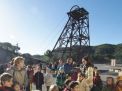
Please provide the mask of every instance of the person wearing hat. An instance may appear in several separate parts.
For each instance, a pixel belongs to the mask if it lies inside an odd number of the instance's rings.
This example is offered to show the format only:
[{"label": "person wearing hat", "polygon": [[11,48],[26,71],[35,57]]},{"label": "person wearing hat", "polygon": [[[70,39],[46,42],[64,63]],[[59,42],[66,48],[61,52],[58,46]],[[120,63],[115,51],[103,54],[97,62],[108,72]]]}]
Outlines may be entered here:
[{"label": "person wearing hat", "polygon": [[116,86],[116,90],[114,91],[122,91],[122,76],[118,76],[117,79]]}]

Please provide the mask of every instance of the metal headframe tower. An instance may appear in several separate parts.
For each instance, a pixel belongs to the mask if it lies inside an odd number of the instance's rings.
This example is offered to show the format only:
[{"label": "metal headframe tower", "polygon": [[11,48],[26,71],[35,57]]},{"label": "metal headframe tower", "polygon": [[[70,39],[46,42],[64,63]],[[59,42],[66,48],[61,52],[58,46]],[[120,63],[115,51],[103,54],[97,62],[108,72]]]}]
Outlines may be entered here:
[{"label": "metal headframe tower", "polygon": [[67,53],[70,55],[68,56],[72,56],[72,53],[77,50],[78,53],[76,53],[80,56],[79,54],[83,52],[84,48],[87,47],[86,50],[89,46],[90,48],[90,43],[89,28],[89,15],[88,10],[87,12],[84,8],[80,8],[80,7],[76,5],[74,6],[69,10],[71,11],[67,13],[69,18],[63,30],[56,43],[54,47],[52,52],[57,52],[62,53],[62,58],[64,54]]}]

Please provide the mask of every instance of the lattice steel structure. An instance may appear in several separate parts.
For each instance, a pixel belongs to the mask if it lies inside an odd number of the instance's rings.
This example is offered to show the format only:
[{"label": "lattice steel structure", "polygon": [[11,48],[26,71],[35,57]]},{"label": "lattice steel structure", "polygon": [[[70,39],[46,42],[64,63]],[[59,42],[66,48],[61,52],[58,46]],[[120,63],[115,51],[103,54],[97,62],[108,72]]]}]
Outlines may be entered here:
[{"label": "lattice steel structure", "polygon": [[[68,56],[72,56],[73,52],[77,51],[77,55],[80,56],[81,56],[80,53],[81,53],[85,50],[84,49],[86,50],[87,48],[87,54],[89,50],[88,49],[90,48],[88,48],[90,45],[89,27],[89,15],[88,10],[87,12],[84,8],[80,8],[80,7],[76,5],[74,6],[69,10],[71,11],[67,13],[69,18],[63,30],[56,43],[54,47],[52,52],[58,52],[62,53],[62,58],[64,54],[67,53],[70,55]],[[84,56],[84,55],[85,54],[81,55]]]}]

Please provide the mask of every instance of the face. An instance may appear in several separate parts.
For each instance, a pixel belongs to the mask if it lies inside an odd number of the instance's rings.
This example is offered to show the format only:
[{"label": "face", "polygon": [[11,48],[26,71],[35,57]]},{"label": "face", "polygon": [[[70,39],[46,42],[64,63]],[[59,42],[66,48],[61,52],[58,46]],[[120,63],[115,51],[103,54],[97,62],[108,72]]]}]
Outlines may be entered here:
[{"label": "face", "polygon": [[71,91],[80,91],[79,88],[79,86],[77,85],[73,88],[71,88]]},{"label": "face", "polygon": [[108,78],[107,80],[107,84],[110,85],[113,83],[112,78]]},{"label": "face", "polygon": [[80,75],[79,78],[79,80],[83,80],[84,78],[84,77]]},{"label": "face", "polygon": [[25,65],[23,60],[17,65],[22,68],[25,66]]},{"label": "face", "polygon": [[70,75],[68,78],[70,81],[72,79]]},{"label": "face", "polygon": [[59,64],[62,64],[63,63],[62,60],[59,60]]},{"label": "face", "polygon": [[87,61],[84,59],[82,59],[82,64],[87,64]]},{"label": "face", "polygon": [[94,68],[95,72],[97,69],[95,66]]},{"label": "face", "polygon": [[3,84],[3,85],[8,87],[12,87],[13,83],[13,78],[11,78],[10,81],[5,81]]},{"label": "face", "polygon": [[71,58],[69,61],[70,65],[73,61]]},{"label": "face", "polygon": [[17,84],[14,86],[14,90],[16,91],[20,91],[21,90],[19,84]]},{"label": "face", "polygon": [[118,86],[122,87],[122,81],[121,79],[118,83]]}]

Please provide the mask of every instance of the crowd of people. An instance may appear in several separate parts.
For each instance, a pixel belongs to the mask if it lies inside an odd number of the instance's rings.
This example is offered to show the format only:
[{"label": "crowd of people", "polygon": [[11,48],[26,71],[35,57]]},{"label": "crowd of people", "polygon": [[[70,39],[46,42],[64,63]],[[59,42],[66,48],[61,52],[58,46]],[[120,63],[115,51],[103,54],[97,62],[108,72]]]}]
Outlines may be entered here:
[{"label": "crowd of people", "polygon": [[122,77],[121,75],[117,77],[116,82],[115,82],[113,77],[107,77],[106,80],[106,84],[103,84],[103,82],[99,74],[100,74],[96,66],[95,68],[94,66],[91,62],[89,57],[87,56],[83,57],[81,60],[82,63],[81,63],[79,67],[77,67],[77,63],[74,62],[72,58],[68,58],[66,62],[66,63],[62,60],[61,59],[57,62],[55,63],[51,63],[47,65],[43,69],[39,64],[33,65],[28,65],[26,66],[24,62],[25,60],[23,57],[19,56],[16,57],[11,60],[11,65],[1,74],[0,75],[0,91],[45,91],[43,88],[43,85],[45,85],[47,91],[122,91]]}]

